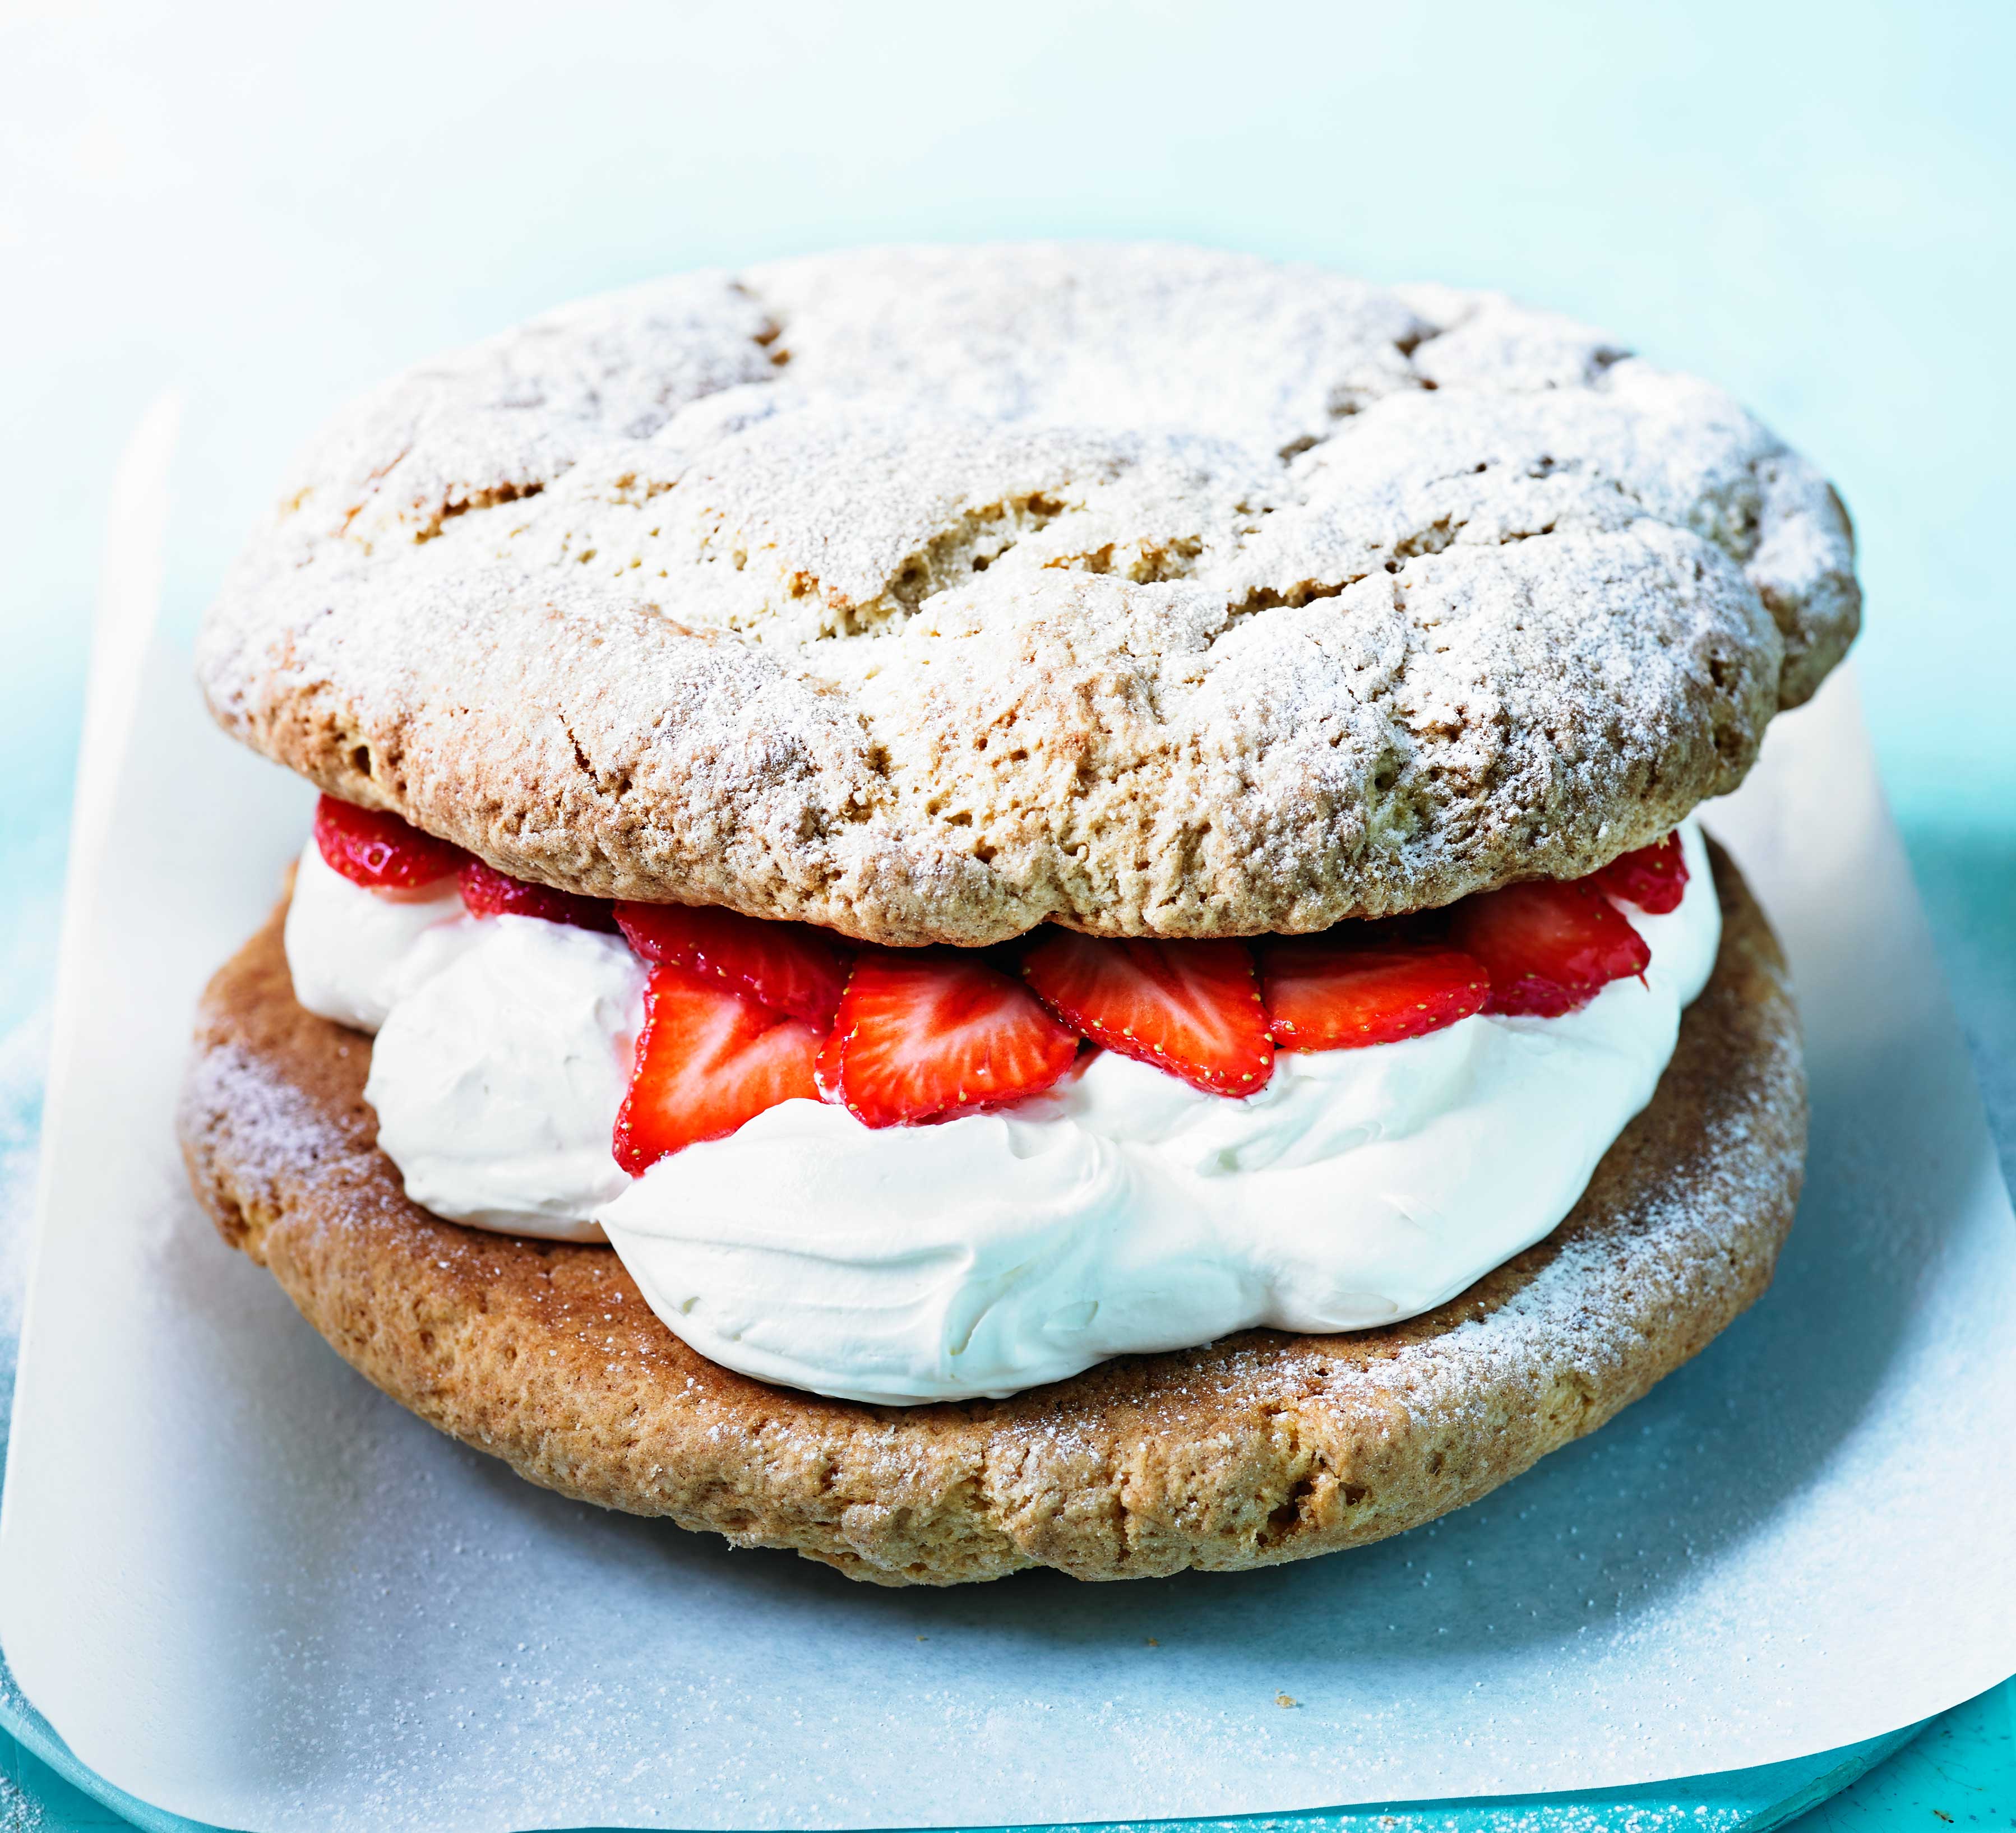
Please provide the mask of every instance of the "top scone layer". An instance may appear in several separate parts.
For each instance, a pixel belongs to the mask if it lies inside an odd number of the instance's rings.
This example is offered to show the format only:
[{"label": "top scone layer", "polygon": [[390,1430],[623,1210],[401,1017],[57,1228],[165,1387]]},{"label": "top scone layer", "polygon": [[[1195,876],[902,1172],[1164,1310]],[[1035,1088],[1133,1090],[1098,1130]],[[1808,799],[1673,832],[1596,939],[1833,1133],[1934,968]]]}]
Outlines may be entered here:
[{"label": "top scone layer", "polygon": [[1636,360],[1593,331],[1492,295],[1399,287],[1179,247],[1035,247],[866,252],[679,278],[580,304],[394,380],[325,431],[211,611],[199,664],[216,716],[237,735],[342,798],[391,808],[517,875],[594,895],[717,903],[891,942],[991,942],[1051,919],[1101,934],[1195,936],[1294,931],[1438,904],[1519,877],[1575,877],[1654,837],[1744,775],[1773,711],[1805,700],[1852,639],[1859,605],[1847,518],[1826,481],[1717,388]]}]

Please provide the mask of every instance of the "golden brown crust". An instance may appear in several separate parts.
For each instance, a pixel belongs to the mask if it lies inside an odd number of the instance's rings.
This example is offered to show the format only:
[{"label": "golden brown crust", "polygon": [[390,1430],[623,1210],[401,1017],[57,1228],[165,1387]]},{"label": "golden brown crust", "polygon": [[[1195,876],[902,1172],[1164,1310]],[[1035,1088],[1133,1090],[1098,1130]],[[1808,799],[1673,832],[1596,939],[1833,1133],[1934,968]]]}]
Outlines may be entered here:
[{"label": "golden brown crust", "polygon": [[1802,1167],[1806,1115],[1796,1018],[1777,942],[1737,873],[1716,853],[1725,931],[1713,978],[1690,1009],[1656,1098],[1605,1156],[1581,1203],[1557,1232],[1432,1313],[1387,1329],[1321,1338],[1256,1331],[1189,1352],[1123,1359],[1012,1399],[900,1409],[830,1400],[741,1377],[689,1350],[651,1314],[612,1251],[484,1233],[441,1221],[406,1200],[362,1098],[370,1040],[308,1014],[293,1002],[276,915],[214,978],[204,999],[180,1129],[193,1187],[226,1239],[269,1268],[307,1318],[366,1377],[431,1423],[563,1493],[759,1545],[792,1548],[858,1578],[890,1584],[982,1580],[1039,1565],[1097,1579],[1274,1564],[1381,1538],[1473,1500],[1615,1413],[1700,1349],[1764,1290],[1794,1209]]}]

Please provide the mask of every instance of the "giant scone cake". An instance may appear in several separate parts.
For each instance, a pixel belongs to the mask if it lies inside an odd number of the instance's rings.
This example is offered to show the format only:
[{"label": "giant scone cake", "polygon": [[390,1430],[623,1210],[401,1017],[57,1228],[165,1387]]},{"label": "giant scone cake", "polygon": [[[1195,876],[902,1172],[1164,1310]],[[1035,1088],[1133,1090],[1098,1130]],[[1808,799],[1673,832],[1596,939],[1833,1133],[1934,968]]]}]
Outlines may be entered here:
[{"label": "giant scone cake", "polygon": [[1773,713],[1806,699],[1854,637],[1859,606],[1847,517],[1827,482],[1719,391],[1499,296],[1397,287],[1185,248],[1026,246],[863,252],[679,278],[571,308],[393,381],[312,444],[206,623],[198,668],[221,724],[323,792],[286,899],[207,995],[182,1120],[193,1183],[227,1240],[261,1260],[341,1355],[423,1418],[563,1493],[812,1557],[877,1583],[959,1583],[1045,1564],[1090,1579],[1263,1565],[1369,1541],[1470,1501],[1610,1416],[1701,1347],[1764,1289],[1798,1196],[1805,1124],[1796,1015],[1766,920],[1692,812],[1742,781]]}]

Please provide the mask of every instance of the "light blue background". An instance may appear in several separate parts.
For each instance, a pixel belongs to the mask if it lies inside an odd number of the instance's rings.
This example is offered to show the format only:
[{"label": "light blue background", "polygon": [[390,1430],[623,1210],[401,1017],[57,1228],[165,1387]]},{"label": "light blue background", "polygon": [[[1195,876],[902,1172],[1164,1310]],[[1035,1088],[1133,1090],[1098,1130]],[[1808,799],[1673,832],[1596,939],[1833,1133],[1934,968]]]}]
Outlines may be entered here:
[{"label": "light blue background", "polygon": [[[1323,261],[1373,275],[1494,284],[1610,326],[1649,355],[1721,380],[1831,472],[1858,520],[1872,621],[1862,652],[1870,712],[1899,811],[1913,830],[2004,835],[2016,798],[2016,632],[2004,585],[2015,452],[2016,137],[2010,126],[2016,6],[1984,4],[1305,5],[677,3],[461,5],[377,0],[327,7],[13,0],[0,43],[0,636],[8,688],[0,734],[0,834],[53,862],[110,463],[141,405],[171,382],[190,402],[167,582],[171,617],[193,621],[295,442],[332,406],[395,366],[572,296],[672,268],[873,239],[1111,234],[1183,237]],[[34,893],[0,933],[0,966],[45,960],[52,910]]]},{"label": "light blue background", "polygon": [[1719,379],[1830,470],[1858,520],[1870,625],[1859,654],[1879,750],[2007,1147],[2016,1014],[2016,625],[2006,583],[2016,498],[2014,5],[1274,5],[741,4],[212,5],[0,2],[0,1028],[41,1004],[50,961],[79,694],[111,464],[140,409],[166,385],[188,401],[166,585],[171,626],[189,628],[293,445],[337,403],[398,365],[571,297],[667,269],[873,239],[1102,235],[1180,237],[1320,261],[1370,275],[1495,285],[1607,326],[1647,355]]}]

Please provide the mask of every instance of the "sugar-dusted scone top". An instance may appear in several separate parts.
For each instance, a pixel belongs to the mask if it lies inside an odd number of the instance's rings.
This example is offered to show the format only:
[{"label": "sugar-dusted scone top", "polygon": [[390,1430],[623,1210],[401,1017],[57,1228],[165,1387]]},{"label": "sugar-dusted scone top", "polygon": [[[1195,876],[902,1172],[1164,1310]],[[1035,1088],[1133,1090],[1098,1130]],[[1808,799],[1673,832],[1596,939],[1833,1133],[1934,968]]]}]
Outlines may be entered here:
[{"label": "sugar-dusted scone top", "polygon": [[1037,247],[869,252],[679,278],[581,304],[396,380],[315,441],[208,619],[199,666],[214,711],[230,730],[343,798],[390,808],[519,876],[596,895],[719,903],[887,942],[988,942],[1053,920],[1099,933],[1201,936],[1298,930],[1446,902],[1517,877],[1579,875],[1658,834],[1744,774],[1773,712],[1805,699],[1853,638],[1859,603],[1847,518],[1826,481],[1717,388],[1636,360],[1591,330],[1491,295],[1373,286],[1315,271],[1177,247]]}]

